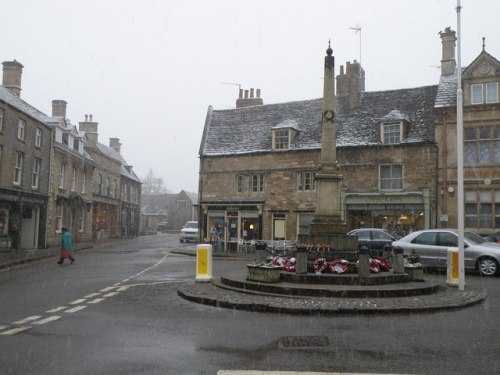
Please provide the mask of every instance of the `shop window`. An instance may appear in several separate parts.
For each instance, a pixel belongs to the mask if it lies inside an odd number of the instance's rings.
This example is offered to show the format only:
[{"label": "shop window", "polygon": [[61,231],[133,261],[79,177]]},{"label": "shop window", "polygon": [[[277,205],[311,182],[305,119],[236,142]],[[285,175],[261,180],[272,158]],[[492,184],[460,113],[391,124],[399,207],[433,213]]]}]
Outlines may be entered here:
[{"label": "shop window", "polygon": [[83,209],[80,210],[79,225],[79,232],[84,232],[85,226],[85,210]]}]

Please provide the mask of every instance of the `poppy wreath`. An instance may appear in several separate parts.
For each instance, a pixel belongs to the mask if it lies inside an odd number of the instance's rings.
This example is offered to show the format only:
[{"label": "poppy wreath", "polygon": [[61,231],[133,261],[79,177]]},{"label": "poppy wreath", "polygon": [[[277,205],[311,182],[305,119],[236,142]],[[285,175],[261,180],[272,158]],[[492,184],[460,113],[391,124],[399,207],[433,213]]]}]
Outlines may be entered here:
[{"label": "poppy wreath", "polygon": [[296,270],[296,259],[297,258],[293,257],[289,259],[288,259],[284,265],[283,266],[283,270],[289,272],[295,272]]},{"label": "poppy wreath", "polygon": [[388,272],[392,269],[387,259],[378,257],[372,257],[374,258],[370,258],[370,262],[377,264],[380,271],[381,272]]},{"label": "poppy wreath", "polygon": [[335,259],[328,264],[328,267],[331,273],[336,274],[340,274],[347,273],[349,269],[349,262],[343,259]]},{"label": "poppy wreath", "polygon": [[325,258],[317,258],[314,262],[313,264],[313,268],[315,273],[322,273],[324,272],[328,269],[328,265]]}]

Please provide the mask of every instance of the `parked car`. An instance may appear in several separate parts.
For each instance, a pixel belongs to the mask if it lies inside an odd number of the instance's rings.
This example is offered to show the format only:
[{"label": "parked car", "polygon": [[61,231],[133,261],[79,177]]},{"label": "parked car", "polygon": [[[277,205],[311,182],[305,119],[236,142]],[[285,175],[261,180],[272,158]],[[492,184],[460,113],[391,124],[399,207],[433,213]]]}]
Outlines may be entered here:
[{"label": "parked car", "polygon": [[381,257],[383,254],[383,249],[385,245],[391,245],[393,241],[396,241],[402,237],[397,234],[392,232],[384,229],[378,228],[361,228],[355,229],[347,233],[347,235],[354,236],[358,236],[358,247],[363,246],[367,246],[370,250],[370,255],[375,256]]},{"label": "parked car", "polygon": [[198,223],[197,221],[189,221],[188,220],[181,230],[180,235],[180,242],[197,242],[199,234]]},{"label": "parked car", "polygon": [[500,232],[496,232],[496,233],[485,234],[481,234],[481,238],[482,236],[485,240],[493,242],[500,243]]},{"label": "parked car", "polygon": [[[393,248],[401,247],[404,251],[404,255],[409,255],[412,250],[415,249],[424,267],[429,268],[447,268],[448,248],[458,247],[458,231],[455,229],[436,229],[434,230],[423,230],[414,232],[392,243]],[[464,265],[466,270],[477,270],[482,276],[493,276],[498,273],[500,261],[500,245],[486,240],[480,236],[466,231],[464,234]]]}]

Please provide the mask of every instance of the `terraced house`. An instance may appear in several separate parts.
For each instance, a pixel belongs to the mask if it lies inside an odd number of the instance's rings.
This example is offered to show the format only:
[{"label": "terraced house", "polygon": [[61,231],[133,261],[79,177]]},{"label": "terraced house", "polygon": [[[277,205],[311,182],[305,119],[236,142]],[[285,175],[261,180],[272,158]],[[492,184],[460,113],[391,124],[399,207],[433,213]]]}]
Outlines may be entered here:
[{"label": "terraced house", "polygon": [[[438,227],[456,227],[456,103],[457,82],[455,56],[455,32],[448,29],[440,33],[442,48],[441,78],[439,84],[406,89],[365,92],[365,72],[357,61],[341,66],[336,79],[336,154],[343,183],[341,191],[341,214],[350,229],[361,227],[380,227],[404,234],[414,230]],[[296,239],[298,235],[307,233],[316,208],[315,173],[319,169],[321,138],[322,104],[324,98],[264,105],[258,89],[256,96],[253,89],[241,91],[235,109],[216,110],[209,106],[199,153],[200,159],[199,205],[202,236],[206,237],[215,222],[223,223],[223,239],[226,249],[235,248],[238,242],[255,239],[275,240]],[[466,228],[477,232],[492,231],[500,229],[500,141],[498,89],[500,63],[485,50],[484,44],[483,51],[463,72],[464,102]]]}]

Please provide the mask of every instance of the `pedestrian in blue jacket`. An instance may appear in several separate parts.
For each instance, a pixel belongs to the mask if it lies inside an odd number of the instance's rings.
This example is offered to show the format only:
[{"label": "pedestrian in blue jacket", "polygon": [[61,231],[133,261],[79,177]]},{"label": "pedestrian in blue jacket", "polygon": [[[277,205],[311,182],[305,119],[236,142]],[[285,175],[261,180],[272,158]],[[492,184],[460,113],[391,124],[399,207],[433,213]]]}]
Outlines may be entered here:
[{"label": "pedestrian in blue jacket", "polygon": [[73,257],[71,252],[73,247],[72,244],[72,236],[70,231],[65,227],[63,227],[62,230],[61,249],[60,258],[58,264],[63,264],[64,259],[68,257],[71,262],[72,265],[75,260],[75,258]]}]

